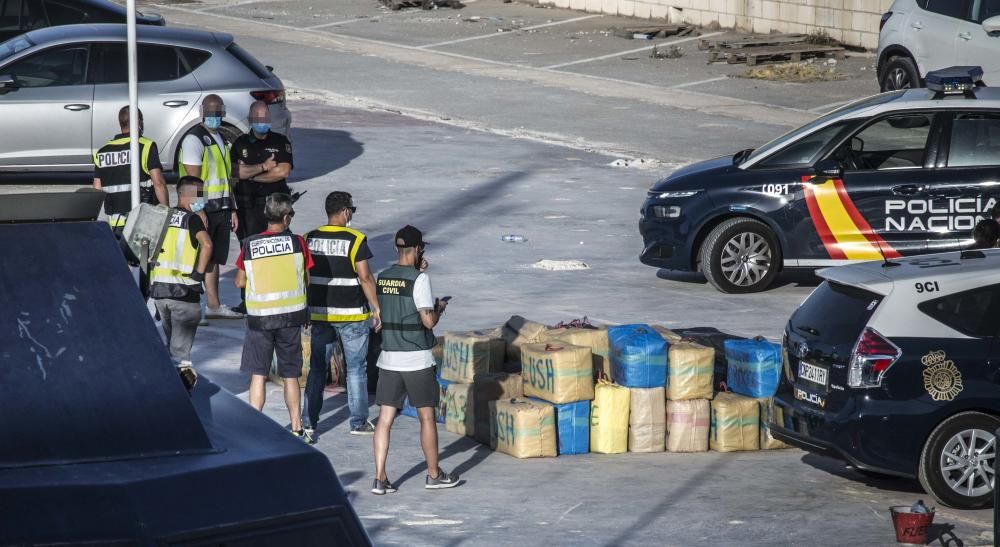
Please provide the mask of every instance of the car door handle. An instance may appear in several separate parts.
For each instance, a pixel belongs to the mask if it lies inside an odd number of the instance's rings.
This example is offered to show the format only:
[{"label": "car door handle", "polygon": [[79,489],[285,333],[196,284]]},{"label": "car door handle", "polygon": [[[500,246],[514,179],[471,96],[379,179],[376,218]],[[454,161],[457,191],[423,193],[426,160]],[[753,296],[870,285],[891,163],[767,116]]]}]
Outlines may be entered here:
[{"label": "car door handle", "polygon": [[906,195],[904,196],[914,195],[920,193],[924,191],[925,187],[911,184],[904,185],[898,185],[891,188],[891,192],[896,195]]},{"label": "car door handle", "polygon": [[168,107],[175,108],[187,105],[189,101],[179,100],[170,100],[172,101],[167,101],[162,104]]},{"label": "car door handle", "polygon": [[68,104],[64,106],[64,109],[72,111],[80,111],[87,110],[91,107],[86,104]]},{"label": "car door handle", "polygon": [[923,23],[919,21],[916,21],[911,24],[912,29],[920,30],[924,28],[924,27]]},{"label": "car door handle", "polygon": [[972,39],[972,33],[968,32],[965,32],[958,34],[958,37],[964,40],[968,41]]}]

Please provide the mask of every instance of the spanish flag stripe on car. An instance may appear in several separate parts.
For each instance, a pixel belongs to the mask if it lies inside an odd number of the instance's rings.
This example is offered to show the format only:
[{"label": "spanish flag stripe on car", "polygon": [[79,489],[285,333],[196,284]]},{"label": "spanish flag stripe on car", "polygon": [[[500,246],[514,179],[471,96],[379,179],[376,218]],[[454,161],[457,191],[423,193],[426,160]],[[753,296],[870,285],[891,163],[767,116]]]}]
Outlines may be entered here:
[{"label": "spanish flag stripe on car", "polygon": [[833,179],[820,183],[813,183],[813,177],[803,177],[803,187],[808,209],[815,228],[831,259],[870,260],[879,260],[884,256],[888,258],[898,258],[902,256],[880,237],[871,227],[857,209],[840,179]]}]

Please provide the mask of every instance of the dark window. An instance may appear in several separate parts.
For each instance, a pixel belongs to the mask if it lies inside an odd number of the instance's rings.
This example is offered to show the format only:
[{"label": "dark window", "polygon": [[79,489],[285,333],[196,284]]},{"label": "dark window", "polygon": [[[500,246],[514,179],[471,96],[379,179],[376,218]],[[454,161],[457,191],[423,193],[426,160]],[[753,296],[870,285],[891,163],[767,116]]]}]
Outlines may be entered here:
[{"label": "dark window", "polygon": [[928,0],[917,0],[917,3],[919,7],[923,9],[927,9]]},{"label": "dark window", "polygon": [[257,76],[262,79],[269,79],[274,75],[261,63],[245,50],[233,42],[227,49],[230,53]]},{"label": "dark window", "polygon": [[982,113],[968,113],[957,115],[952,125],[948,163],[948,167],[993,166],[1000,165],[1000,114]]},{"label": "dark window", "polygon": [[811,165],[817,160],[819,155],[844,129],[847,124],[841,123],[835,123],[812,134],[802,138],[760,162],[761,167],[797,166],[804,165]]},{"label": "dark window", "polygon": [[183,58],[187,65],[186,69],[188,73],[195,71],[211,57],[211,53],[206,51],[196,49],[180,48],[179,50]]},{"label": "dark window", "polygon": [[48,15],[49,22],[51,26],[74,24],[82,23],[87,17],[86,12],[72,6],[56,2],[45,1],[45,9]]},{"label": "dark window", "polygon": [[87,46],[71,46],[51,49],[39,53],[17,62],[10,68],[9,73],[21,87],[41,87],[75,85],[84,84],[87,55]]},{"label": "dark window", "polygon": [[[185,76],[188,71],[177,54],[176,49],[170,46],[147,44],[138,44],[138,54],[139,82],[169,81]],[[93,47],[92,59],[88,79],[92,84],[128,83],[127,49],[125,44],[98,44]]]},{"label": "dark window", "polygon": [[926,146],[934,114],[903,114],[882,119],[864,128],[838,150],[837,157],[844,165],[846,170],[879,170],[922,167],[926,151]]},{"label": "dark window", "polygon": [[968,19],[970,11],[970,0],[929,0],[924,8],[932,12],[951,17],[962,19]]},{"label": "dark window", "polygon": [[938,298],[920,303],[918,309],[932,318],[965,335],[977,337],[992,337],[997,331],[997,321],[996,308],[1000,300],[1000,285],[991,285]]},{"label": "dark window", "polygon": [[48,25],[41,0],[24,0],[21,23],[22,25],[22,30],[26,32],[32,30],[47,27]]},{"label": "dark window", "polygon": [[0,32],[15,32],[20,30],[21,20],[20,22],[23,0],[0,0]]},{"label": "dark window", "polygon": [[821,284],[792,315],[789,324],[796,333],[809,338],[821,340],[824,344],[853,346],[879,303],[882,297],[874,293],[828,281]]},{"label": "dark window", "polygon": [[978,23],[980,23],[994,16],[1000,15],[1000,0],[981,0],[979,4],[978,14],[974,14],[973,20]]}]

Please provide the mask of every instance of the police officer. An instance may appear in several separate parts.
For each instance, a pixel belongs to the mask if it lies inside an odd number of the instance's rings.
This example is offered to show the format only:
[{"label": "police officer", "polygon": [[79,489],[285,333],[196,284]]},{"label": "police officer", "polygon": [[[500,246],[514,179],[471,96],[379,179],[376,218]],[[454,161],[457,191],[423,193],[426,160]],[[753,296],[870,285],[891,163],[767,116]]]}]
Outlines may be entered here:
[{"label": "police officer", "polygon": [[265,217],[268,223],[266,231],[245,238],[237,264],[236,287],[245,288],[248,319],[240,370],[251,375],[250,390],[250,404],[261,411],[265,402],[265,385],[274,355],[277,359],[278,375],[283,379],[285,400],[293,433],[305,441],[300,416],[300,395],[298,379],[301,375],[303,363],[302,357],[301,328],[309,322],[306,294],[309,278],[308,270],[313,267],[312,258],[303,238],[289,232],[289,225],[294,214],[291,197],[286,194],[271,194],[265,205]]},{"label": "police officer", "polygon": [[210,94],[203,99],[201,107],[202,123],[195,126],[182,142],[177,171],[179,175],[195,176],[203,181],[206,200],[205,212],[208,220],[207,229],[213,244],[212,263],[206,275],[205,285],[207,306],[205,318],[238,319],[244,316],[221,304],[219,297],[219,266],[225,264],[229,255],[230,231],[238,230],[239,222],[230,184],[231,163],[229,146],[219,131],[225,114],[225,105],[218,95]]},{"label": "police officer", "polygon": [[374,433],[374,427],[369,420],[367,361],[370,328],[380,329],[379,308],[374,277],[368,263],[373,256],[364,233],[348,227],[356,211],[351,194],[336,190],[327,196],[325,206],[329,223],[306,234],[305,238],[316,265],[312,273],[308,290],[308,298],[311,320],[311,359],[303,409],[306,439],[313,443],[315,427],[318,422],[323,402],[323,394],[334,342],[339,338],[343,347],[347,373],[347,389],[351,434],[362,435]]},{"label": "police officer", "polygon": [[[291,194],[286,181],[293,167],[291,142],[284,135],[271,131],[271,119],[267,103],[256,100],[250,107],[248,118],[251,131],[237,138],[231,146],[232,171],[239,179],[235,189],[238,208],[239,228],[237,235],[241,243],[249,236],[264,231],[267,225],[264,215],[264,208],[267,196],[276,193]],[[245,305],[243,302],[233,310],[246,313]]]},{"label": "police officer", "polygon": [[447,306],[446,302],[434,298],[423,253],[425,245],[420,230],[407,225],[396,233],[395,242],[399,256],[398,263],[378,274],[377,292],[382,322],[382,351],[378,360],[379,376],[376,393],[376,402],[380,408],[374,439],[376,473],[371,492],[377,495],[395,492],[396,488],[387,477],[386,466],[391,426],[406,397],[418,411],[421,444],[427,465],[425,489],[453,488],[459,484],[459,475],[444,472],[439,466],[438,442],[435,412],[439,402],[440,393],[435,372],[435,361],[431,351],[436,341],[432,330]]},{"label": "police officer", "polygon": [[[92,187],[106,193],[104,208],[115,236],[120,236],[124,228],[127,214],[131,211],[131,184],[130,127],[129,106],[119,109],[118,120],[121,132],[94,153],[95,173]],[[142,135],[143,125],[142,114],[139,110],[139,126],[140,178],[140,201],[144,203],[168,205],[167,191],[163,175],[157,144]]]}]

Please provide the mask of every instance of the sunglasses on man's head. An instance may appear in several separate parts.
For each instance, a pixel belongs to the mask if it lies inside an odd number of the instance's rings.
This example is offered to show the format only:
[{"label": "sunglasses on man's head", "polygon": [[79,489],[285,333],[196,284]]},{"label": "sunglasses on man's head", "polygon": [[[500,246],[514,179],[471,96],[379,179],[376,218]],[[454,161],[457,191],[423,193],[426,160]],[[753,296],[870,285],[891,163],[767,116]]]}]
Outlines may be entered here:
[{"label": "sunglasses on man's head", "polygon": [[350,210],[351,210],[352,214],[357,212],[357,208],[356,206],[352,206],[347,208]]}]

